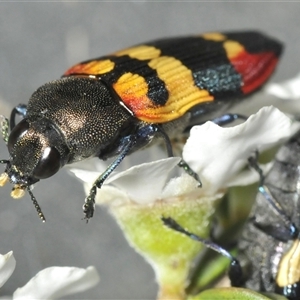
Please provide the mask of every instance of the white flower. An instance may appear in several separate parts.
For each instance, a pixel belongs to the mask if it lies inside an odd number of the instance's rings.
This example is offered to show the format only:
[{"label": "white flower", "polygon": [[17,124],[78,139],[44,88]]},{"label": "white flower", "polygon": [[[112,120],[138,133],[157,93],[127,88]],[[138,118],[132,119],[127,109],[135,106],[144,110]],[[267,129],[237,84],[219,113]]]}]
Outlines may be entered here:
[{"label": "white flower", "polygon": [[[180,157],[157,159],[151,158],[154,147],[150,147],[145,150],[134,153],[125,159],[117,169],[107,179],[102,187],[97,191],[96,204],[109,204],[110,211],[122,229],[128,241],[153,267],[159,287],[158,299],[181,299],[185,298],[186,281],[194,258],[204,246],[164,226],[161,220],[161,216],[173,218],[190,231],[204,238],[208,238],[211,219],[214,212],[216,200],[221,198],[226,192],[228,187],[240,185],[248,185],[258,180],[258,174],[247,167],[249,157],[283,143],[300,129],[300,123],[274,107],[270,106],[261,109],[239,125],[226,128],[221,127],[211,122],[207,122],[200,126],[194,126],[190,132],[190,136],[183,147],[182,156],[194,172],[198,174],[202,182],[202,188],[198,188],[198,182],[178,167]],[[70,165],[70,171],[83,181],[85,190],[88,194],[93,183],[105,169],[107,164],[97,158]],[[135,163],[139,154],[143,154],[145,162],[140,164]],[[265,100],[270,97],[265,93],[261,93]],[[268,169],[270,163],[263,168]]]},{"label": "white flower", "polygon": [[[96,285],[99,281],[99,276],[93,265],[85,269],[72,267],[50,267],[43,270],[36,274],[27,284],[22,287],[17,289],[13,294],[12,299],[57,299],[72,294],[84,291]],[[4,255],[0,255],[0,287],[7,281],[14,270],[16,263],[12,251]],[[4,298],[8,300],[8,297]]]},{"label": "white flower", "polygon": [[221,188],[236,185],[246,185],[251,183],[259,176],[252,177],[253,172],[246,173],[240,179],[240,173],[247,163],[247,159],[257,151],[260,153],[281,143],[300,129],[300,124],[273,107],[264,107],[257,113],[250,116],[243,124],[228,128],[223,128],[211,122],[208,122],[201,126],[196,126],[191,129],[191,136],[184,147],[183,156],[185,160],[210,186],[205,189],[205,193],[213,194]]},{"label": "white flower", "polygon": [[272,95],[281,99],[292,100],[299,100],[300,98],[300,73],[294,78],[281,83],[272,83],[267,85],[265,89],[268,94]]},{"label": "white flower", "polygon": [[2,287],[14,271],[16,264],[16,262],[12,251],[11,251],[4,255],[0,255],[0,288]]},{"label": "white flower", "polygon": [[[258,175],[252,171],[242,171],[247,164],[247,159],[257,151],[261,152],[281,143],[295,133],[300,127],[300,123],[295,121],[274,107],[266,107],[250,117],[244,123],[228,128],[221,127],[211,122],[207,122],[200,126],[194,126],[186,143],[183,150],[183,158],[200,177],[203,184],[203,188],[198,188],[195,180],[183,172],[180,176],[171,179],[171,173],[179,169],[177,165],[180,159],[176,157],[163,159],[141,164],[120,172],[119,169],[109,176],[102,188],[98,191],[96,200],[98,204],[108,203],[115,204],[125,203],[131,201],[141,204],[149,204],[159,200],[172,201],[172,197],[193,192],[208,197],[219,198],[227,187],[235,185],[247,185],[258,180]],[[95,180],[105,168],[105,164],[98,159],[93,159],[88,162],[89,167],[83,162],[77,164],[69,170],[85,183],[85,188],[87,192]],[[79,168],[81,164],[84,168]]]}]

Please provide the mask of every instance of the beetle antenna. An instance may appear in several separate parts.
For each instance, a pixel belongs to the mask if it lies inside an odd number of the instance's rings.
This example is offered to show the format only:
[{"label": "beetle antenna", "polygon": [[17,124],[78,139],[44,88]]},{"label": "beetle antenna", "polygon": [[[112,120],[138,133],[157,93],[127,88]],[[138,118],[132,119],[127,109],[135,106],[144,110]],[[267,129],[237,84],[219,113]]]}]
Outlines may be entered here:
[{"label": "beetle antenna", "polygon": [[0,115],[0,121],[1,131],[3,139],[5,142],[7,144],[9,136],[9,122],[7,118],[2,115]]},{"label": "beetle antenna", "polygon": [[29,185],[27,188],[27,190],[30,196],[34,206],[37,212],[39,217],[42,221],[43,223],[46,222],[46,219],[35,197],[30,189]]}]

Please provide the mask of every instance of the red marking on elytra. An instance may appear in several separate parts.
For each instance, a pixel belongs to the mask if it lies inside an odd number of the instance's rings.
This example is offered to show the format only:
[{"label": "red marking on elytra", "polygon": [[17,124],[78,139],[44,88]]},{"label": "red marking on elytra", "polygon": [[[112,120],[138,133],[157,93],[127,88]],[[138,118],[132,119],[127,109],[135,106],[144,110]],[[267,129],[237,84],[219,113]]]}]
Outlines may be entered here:
[{"label": "red marking on elytra", "polygon": [[251,54],[247,52],[243,52],[238,55],[230,60],[230,61],[239,74],[241,74],[243,79],[244,85],[242,86],[242,90],[244,94],[250,93],[261,86],[270,76],[274,70],[276,66],[278,61],[278,57],[274,53],[270,52],[266,52],[257,54]]}]

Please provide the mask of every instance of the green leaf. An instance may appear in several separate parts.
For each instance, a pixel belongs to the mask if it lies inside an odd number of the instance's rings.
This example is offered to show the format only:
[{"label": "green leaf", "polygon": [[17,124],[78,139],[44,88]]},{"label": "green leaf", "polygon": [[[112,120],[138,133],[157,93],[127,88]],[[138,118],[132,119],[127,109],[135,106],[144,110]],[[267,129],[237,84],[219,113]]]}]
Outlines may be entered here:
[{"label": "green leaf", "polygon": [[195,296],[192,296],[188,297],[188,300],[286,300],[286,298],[282,296],[273,294],[267,294],[263,295],[257,292],[243,288],[236,288],[232,287],[230,288],[218,288],[206,290],[202,292]]}]

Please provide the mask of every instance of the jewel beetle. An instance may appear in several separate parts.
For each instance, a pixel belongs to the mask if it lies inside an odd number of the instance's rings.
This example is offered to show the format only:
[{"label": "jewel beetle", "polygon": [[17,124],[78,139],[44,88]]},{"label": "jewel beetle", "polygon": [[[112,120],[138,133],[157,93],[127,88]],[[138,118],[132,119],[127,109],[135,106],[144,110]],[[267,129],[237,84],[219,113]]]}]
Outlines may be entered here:
[{"label": "jewel beetle", "polygon": [[[65,165],[91,157],[97,157],[104,160],[111,157],[116,158],[95,182],[83,206],[84,213],[87,220],[93,216],[96,193],[105,180],[127,155],[146,146],[156,137],[161,137],[165,142],[169,156],[173,155],[170,138],[177,136],[192,126],[222,115],[231,106],[261,87],[274,71],[283,48],[282,44],[277,40],[255,31],[210,33],[195,36],[168,38],[149,42],[119,51],[113,54],[82,62],[68,69],[60,79],[47,83],[36,90],[31,97],[27,105],[21,104],[14,108],[11,114],[10,123],[11,132],[8,133],[8,121],[4,125],[4,138],[7,142],[10,158],[0,162],[7,166],[0,178],[0,186],[9,181],[13,183],[12,198],[22,197],[27,190],[39,213],[41,219],[45,219],[30,188],[33,184],[54,174]],[[221,125],[234,118],[215,119]],[[15,119],[18,114],[22,119],[17,125]],[[186,164],[180,164],[192,175]]]},{"label": "jewel beetle", "polygon": [[279,150],[275,157],[273,166],[265,177],[257,162],[252,156],[249,160],[250,164],[260,175],[259,189],[249,217],[243,229],[237,244],[238,255],[234,257],[225,249],[213,242],[201,238],[187,231],[171,218],[162,218],[165,225],[184,234],[229,258],[231,262],[228,273],[232,286],[243,287],[253,290],[280,294],[291,300],[300,300],[300,294],[300,193],[299,189],[300,175],[300,130],[285,144]]}]

